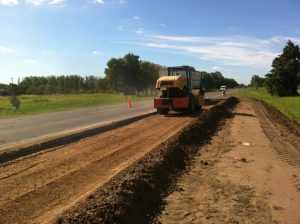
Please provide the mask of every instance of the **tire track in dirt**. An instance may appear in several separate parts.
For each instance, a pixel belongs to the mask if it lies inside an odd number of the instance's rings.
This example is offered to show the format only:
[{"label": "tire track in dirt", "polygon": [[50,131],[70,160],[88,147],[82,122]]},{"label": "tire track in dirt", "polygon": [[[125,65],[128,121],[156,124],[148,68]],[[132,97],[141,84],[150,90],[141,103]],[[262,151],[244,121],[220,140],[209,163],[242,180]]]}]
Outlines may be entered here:
[{"label": "tire track in dirt", "polygon": [[[270,223],[270,213],[262,211],[268,208],[262,203],[260,199],[256,199],[256,194],[255,189],[249,186],[234,183],[228,180],[223,180],[219,178],[220,174],[220,170],[226,169],[218,167],[219,162],[226,157],[226,153],[232,150],[236,145],[236,139],[232,139],[231,132],[231,127],[234,118],[231,118],[222,125],[222,129],[215,134],[210,142],[202,146],[198,154],[194,158],[191,167],[183,174],[178,182],[174,192],[167,196],[165,200],[165,204],[160,215],[153,223],[246,223],[242,221],[247,219],[247,223]],[[249,114],[233,112],[237,116],[253,116]],[[236,168],[243,164],[237,158]],[[232,166],[227,161],[227,166]]]},{"label": "tire track in dirt", "polygon": [[285,168],[287,172],[290,176],[291,181],[300,194],[300,126],[294,122],[287,120],[283,114],[271,106],[267,104],[260,101],[254,101],[255,109],[259,115],[262,128],[266,136],[271,140],[277,156],[277,159],[290,165]]},{"label": "tire track in dirt", "polygon": [[193,117],[173,116],[154,116],[127,126],[62,147],[42,153],[33,155],[4,164],[0,168],[1,177],[0,182],[0,223],[14,223],[19,222],[34,223],[49,222],[64,210],[72,206],[77,202],[85,198],[94,191],[126,167],[133,163],[188,124],[194,119]]},{"label": "tire track in dirt", "polygon": [[[299,125],[291,123],[286,122],[282,124],[282,120],[284,116],[278,111],[268,105],[258,101],[254,101],[255,109],[259,116],[262,127],[264,132],[272,142],[277,152],[278,157],[295,167],[300,167],[300,130]],[[289,137],[292,135],[294,137]],[[272,110],[272,113],[269,111]],[[277,117],[282,116],[279,118]],[[276,116],[273,115],[276,114]]]},{"label": "tire track in dirt", "polygon": [[201,151],[194,159],[192,165],[180,179],[174,191],[167,196],[161,214],[153,223],[264,223],[268,224],[281,223],[296,223],[300,223],[299,208],[300,199],[299,190],[300,183],[298,175],[300,171],[298,163],[299,154],[298,147],[300,143],[296,133],[299,125],[295,126],[296,130],[290,129],[288,118],[277,118],[281,115],[272,116],[276,112],[269,108],[263,103],[242,98],[234,113],[235,117],[228,121],[214,137],[210,143],[201,147]]},{"label": "tire track in dirt", "polygon": [[[218,131],[216,139],[215,136],[211,142],[203,146],[200,151],[193,159],[191,167],[183,174],[178,182],[177,181],[176,187],[165,199],[165,204],[162,209],[162,214],[152,223],[205,223],[217,210],[211,205],[210,200],[218,201],[218,196],[216,193],[213,198],[204,196],[213,194],[212,188],[214,187],[218,192],[217,186],[221,187],[215,178],[217,173],[214,165],[218,160],[221,154],[232,148],[226,137],[229,135],[229,129],[227,126],[232,121],[230,120],[222,125],[222,130]],[[208,184],[211,188],[207,187]]]}]

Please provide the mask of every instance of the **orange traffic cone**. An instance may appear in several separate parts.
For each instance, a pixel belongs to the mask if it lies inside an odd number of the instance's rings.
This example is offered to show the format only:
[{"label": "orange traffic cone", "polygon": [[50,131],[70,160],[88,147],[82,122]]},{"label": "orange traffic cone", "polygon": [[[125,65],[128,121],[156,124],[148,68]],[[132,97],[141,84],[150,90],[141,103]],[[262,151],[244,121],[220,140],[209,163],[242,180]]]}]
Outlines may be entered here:
[{"label": "orange traffic cone", "polygon": [[128,107],[132,107],[132,102],[130,98],[128,100]]}]

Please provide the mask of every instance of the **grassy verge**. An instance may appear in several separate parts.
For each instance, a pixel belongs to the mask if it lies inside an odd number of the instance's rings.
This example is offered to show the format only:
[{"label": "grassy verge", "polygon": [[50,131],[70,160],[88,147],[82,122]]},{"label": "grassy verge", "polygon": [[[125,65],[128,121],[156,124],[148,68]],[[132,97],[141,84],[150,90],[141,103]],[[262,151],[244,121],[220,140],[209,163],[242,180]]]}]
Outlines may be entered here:
[{"label": "grassy verge", "polygon": [[275,107],[276,108],[288,117],[293,120],[300,124],[300,96],[288,97],[283,97],[271,96],[267,91],[265,88],[253,89],[255,88],[247,88],[246,89],[242,89],[238,92],[240,93],[235,93],[232,95],[239,96],[248,97],[262,100]]},{"label": "grassy verge", "polygon": [[[109,105],[123,103],[127,103],[125,96],[122,94],[94,93],[96,94],[69,94],[47,95],[26,95],[18,96],[18,99],[22,102],[20,107],[17,111],[10,103],[10,97],[0,97],[0,117],[14,116],[26,114],[32,114],[48,112],[59,111],[78,108],[91,107]],[[139,101],[151,98],[147,97],[138,97],[134,96],[133,101]]]}]

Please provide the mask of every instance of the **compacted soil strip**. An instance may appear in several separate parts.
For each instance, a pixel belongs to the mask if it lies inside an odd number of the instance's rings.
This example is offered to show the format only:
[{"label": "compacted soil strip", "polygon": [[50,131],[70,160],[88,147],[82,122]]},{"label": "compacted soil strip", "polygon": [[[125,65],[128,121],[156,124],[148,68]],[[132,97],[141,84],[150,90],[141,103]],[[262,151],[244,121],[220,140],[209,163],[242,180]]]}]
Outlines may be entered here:
[{"label": "compacted soil strip", "polygon": [[158,145],[166,140],[191,122],[195,118],[190,116],[175,116],[153,116],[121,128],[88,138],[63,147],[51,149],[43,153],[38,153],[9,162],[5,163],[0,166],[0,223],[36,223],[51,222],[63,211],[71,207],[77,202],[84,199],[122,170],[133,163],[138,160]]},{"label": "compacted soil strip", "polygon": [[25,141],[21,143],[12,144],[12,146],[0,147],[0,164],[8,162],[26,156],[39,152],[52,148],[66,145],[80,140],[86,138],[100,134],[129,124],[146,118],[155,114],[154,112],[140,115],[130,118],[114,122],[107,124],[94,126],[90,127],[71,130],[61,132],[46,136],[44,136]]}]

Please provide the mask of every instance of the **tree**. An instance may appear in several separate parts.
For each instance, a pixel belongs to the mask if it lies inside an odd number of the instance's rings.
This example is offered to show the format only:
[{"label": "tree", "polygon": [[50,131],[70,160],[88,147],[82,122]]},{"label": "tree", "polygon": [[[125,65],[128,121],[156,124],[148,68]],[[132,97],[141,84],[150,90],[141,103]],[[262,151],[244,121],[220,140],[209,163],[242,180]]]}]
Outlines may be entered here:
[{"label": "tree", "polygon": [[221,85],[225,85],[230,88],[233,88],[238,86],[238,83],[233,79],[223,77],[222,73],[217,71],[216,72],[212,72],[210,73],[202,71],[201,73],[204,79],[204,85],[207,90],[212,89],[216,89],[220,88]]},{"label": "tree", "polygon": [[229,88],[239,87],[237,86],[239,85],[234,79],[230,78],[224,78],[224,84]]},{"label": "tree", "polygon": [[115,91],[118,93],[123,86],[123,80],[124,76],[123,75],[125,68],[125,63],[123,59],[121,58],[111,58],[107,63],[107,67],[105,70],[106,78],[108,81],[110,85],[111,90]]},{"label": "tree", "polygon": [[156,81],[159,77],[159,71],[161,68],[162,67],[158,65],[147,61],[144,61],[140,62],[140,67],[142,78],[140,86],[145,89],[147,88],[152,89],[155,87]]},{"label": "tree", "polygon": [[158,77],[160,66],[147,61],[143,61],[139,60],[139,56],[129,53],[122,58],[111,58],[107,63],[107,67],[105,70],[106,77],[105,78],[111,87],[111,89],[117,92],[122,91],[126,88],[135,88],[139,92],[140,92],[155,85],[156,80]]},{"label": "tree", "polygon": [[289,40],[283,50],[283,53],[274,59],[272,63],[272,69],[266,76],[266,85],[268,90],[271,95],[288,96],[297,95],[297,86],[300,81],[300,53],[299,46],[294,44]]},{"label": "tree", "polygon": [[265,79],[260,77],[257,75],[253,75],[251,79],[250,85],[253,87],[257,88],[260,87],[264,86],[265,80]]},{"label": "tree", "polygon": [[124,87],[133,87],[137,89],[139,91],[141,91],[143,87],[142,86],[143,79],[142,76],[140,66],[139,56],[129,53],[126,55],[125,55],[123,59],[125,63],[125,70],[123,74],[123,81]]}]

